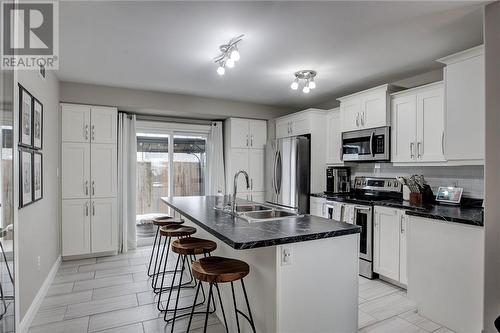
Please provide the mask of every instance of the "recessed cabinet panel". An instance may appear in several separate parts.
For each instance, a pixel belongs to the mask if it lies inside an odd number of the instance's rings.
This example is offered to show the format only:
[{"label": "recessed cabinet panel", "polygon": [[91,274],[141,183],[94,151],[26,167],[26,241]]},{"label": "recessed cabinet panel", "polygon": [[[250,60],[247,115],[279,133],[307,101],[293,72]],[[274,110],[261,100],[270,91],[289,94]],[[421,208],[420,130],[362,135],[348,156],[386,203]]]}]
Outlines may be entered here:
[{"label": "recessed cabinet panel", "polygon": [[251,185],[250,183],[250,191],[265,191],[264,174],[265,166],[264,161],[265,151],[263,150],[253,149],[249,151],[248,169],[250,178]]},{"label": "recessed cabinet panel", "polygon": [[326,142],[327,150],[327,164],[342,164],[342,143],[341,145],[342,137],[340,119],[340,112],[338,108],[329,112],[327,116],[327,144]]},{"label": "recessed cabinet panel", "polygon": [[117,112],[116,108],[102,107],[91,107],[91,141],[94,143],[117,143]]},{"label": "recessed cabinet panel", "polygon": [[435,162],[444,161],[444,109],[443,90],[440,86],[440,88],[423,92],[417,95],[417,159],[423,160],[427,162]]},{"label": "recessed cabinet panel", "polygon": [[416,96],[414,95],[393,98],[392,103],[392,143],[392,162],[411,162],[415,159],[416,123]]},{"label": "recessed cabinet panel", "polygon": [[247,148],[250,146],[249,123],[248,119],[233,118],[230,120],[231,132],[230,136],[231,144],[231,148]]},{"label": "recessed cabinet panel", "polygon": [[62,145],[62,195],[63,199],[78,198],[88,198],[90,195],[90,145],[87,143],[70,143],[64,142]]},{"label": "recessed cabinet panel", "polygon": [[90,186],[91,192],[91,197],[96,198],[112,197],[116,196],[117,188],[117,176],[116,172],[117,168],[117,149],[115,144],[92,144],[91,147],[91,182]]},{"label": "recessed cabinet panel", "polygon": [[361,102],[358,98],[350,100],[342,101],[341,104],[342,129],[343,132],[353,131],[359,129],[361,126]]},{"label": "recessed cabinet panel", "polygon": [[111,251],[116,250],[117,246],[117,206],[115,198],[108,198],[104,199],[93,199],[91,206],[91,247],[92,253]]},{"label": "recessed cabinet panel", "polygon": [[79,255],[83,254],[90,253],[90,207],[89,200],[85,199],[72,199],[70,200],[62,200],[62,218],[63,222],[62,227],[62,255],[65,256]]},{"label": "recessed cabinet panel", "polygon": [[62,142],[90,142],[91,132],[91,112],[89,106],[81,105],[63,104],[61,105],[62,121]]},{"label": "recessed cabinet panel", "polygon": [[249,127],[250,125],[250,147],[256,149],[264,149],[266,144],[267,138],[267,123],[266,121],[254,120],[250,120]]},{"label": "recessed cabinet panel", "polygon": [[281,138],[288,137],[292,135],[290,131],[290,121],[288,120],[280,120],[276,122],[276,136],[277,138]]},{"label": "recessed cabinet panel", "polygon": [[375,92],[371,94],[367,94],[362,100],[362,114],[360,122],[362,127],[367,128],[381,127],[387,125],[387,96],[385,90],[380,92]]},{"label": "recessed cabinet panel", "polygon": [[374,237],[374,271],[377,273],[394,280],[398,282],[399,278],[400,232],[400,228],[398,211],[393,209],[388,209],[377,207],[375,210]]},{"label": "recessed cabinet panel", "polygon": [[[231,168],[229,172],[231,181],[230,184],[230,193],[233,193],[233,182],[234,176],[238,171],[243,170],[249,173],[248,163],[249,159],[248,150],[246,149],[236,149],[232,148],[231,151]],[[245,192],[250,190],[246,186],[245,178],[243,175],[239,175],[237,182],[239,192]]]},{"label": "recessed cabinet panel", "polygon": [[399,274],[400,278],[399,280],[402,284],[407,285],[408,283],[408,262],[407,258],[408,254],[407,247],[408,223],[408,216],[401,214],[400,217],[400,270]]}]

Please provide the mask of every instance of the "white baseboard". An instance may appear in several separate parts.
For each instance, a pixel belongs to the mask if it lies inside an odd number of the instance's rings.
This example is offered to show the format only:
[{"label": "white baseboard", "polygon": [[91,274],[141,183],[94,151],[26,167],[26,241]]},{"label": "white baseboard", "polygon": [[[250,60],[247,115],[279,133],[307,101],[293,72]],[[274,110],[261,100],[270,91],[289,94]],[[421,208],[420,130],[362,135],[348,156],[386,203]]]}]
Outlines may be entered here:
[{"label": "white baseboard", "polygon": [[59,256],[50,271],[38,292],[32,302],[26,313],[22,319],[19,325],[19,333],[27,333],[29,329],[49,289],[53,281],[61,263],[61,256]]}]

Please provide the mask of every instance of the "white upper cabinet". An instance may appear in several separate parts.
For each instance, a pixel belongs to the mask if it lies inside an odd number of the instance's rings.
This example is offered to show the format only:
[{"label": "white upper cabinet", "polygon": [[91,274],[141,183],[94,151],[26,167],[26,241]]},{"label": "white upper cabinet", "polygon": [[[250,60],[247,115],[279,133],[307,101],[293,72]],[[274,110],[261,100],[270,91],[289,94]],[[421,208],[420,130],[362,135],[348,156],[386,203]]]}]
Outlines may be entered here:
[{"label": "white upper cabinet", "polygon": [[313,122],[311,114],[307,114],[307,111],[311,111],[315,109],[309,109],[289,116],[283,117],[276,119],[276,138],[281,138],[295,136],[299,135],[310,134],[312,130]]},{"label": "white upper cabinet", "polygon": [[240,176],[237,182],[239,196],[248,200],[256,200],[263,201],[265,186],[265,163],[264,159],[265,153],[264,149],[267,142],[267,121],[236,118],[231,118],[225,121],[225,143],[226,191],[227,194],[233,194],[233,182],[235,173],[242,169],[249,174],[249,182],[250,188],[246,187],[245,177]]},{"label": "white upper cabinet", "polygon": [[117,143],[117,109],[108,107],[97,107],[91,106],[91,141],[94,143]]},{"label": "white upper cabinet", "polygon": [[69,104],[61,104],[62,114],[62,142],[90,142],[91,134],[91,110],[90,106]]},{"label": "white upper cabinet", "polygon": [[444,148],[445,156],[449,163],[460,165],[475,164],[484,164],[485,128],[485,83],[484,60],[484,49],[483,45],[437,60],[446,65],[444,69],[444,78],[446,95],[445,108],[445,127]]},{"label": "white upper cabinet", "polygon": [[388,102],[388,94],[392,88],[387,84],[337,99],[340,101],[341,123],[342,132],[346,132],[361,129],[366,129],[386,126],[390,126],[390,115]]},{"label": "white upper cabinet", "polygon": [[87,143],[82,143],[64,142],[62,145],[62,196],[64,199],[79,198],[88,198],[90,195],[91,176],[90,178],[90,145]]},{"label": "white upper cabinet", "polygon": [[117,176],[116,172],[117,158],[117,148],[115,144],[92,144],[91,147],[91,182],[90,186],[91,190],[91,197],[98,198],[115,197],[117,192]]},{"label": "white upper cabinet", "polygon": [[392,94],[391,102],[392,126],[392,163],[441,163],[445,162],[444,151],[444,91],[442,82],[439,82],[427,85]]},{"label": "white upper cabinet", "polygon": [[230,118],[225,124],[231,128],[230,133],[229,131],[231,148],[245,148],[264,149],[267,139],[267,122],[263,120],[256,120],[237,118]]},{"label": "white upper cabinet", "polygon": [[342,157],[342,145],[340,117],[340,111],[338,108],[332,110],[328,112],[327,117],[327,145],[326,143],[327,151],[327,158],[326,163],[332,165],[343,164]]}]

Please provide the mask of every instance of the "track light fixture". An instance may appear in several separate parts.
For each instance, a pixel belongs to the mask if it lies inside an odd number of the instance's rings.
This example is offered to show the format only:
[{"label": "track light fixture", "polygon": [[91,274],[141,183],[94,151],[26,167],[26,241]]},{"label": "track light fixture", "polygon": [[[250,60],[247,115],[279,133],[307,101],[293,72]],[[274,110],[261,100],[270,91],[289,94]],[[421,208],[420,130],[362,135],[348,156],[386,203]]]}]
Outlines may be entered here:
[{"label": "track light fixture", "polygon": [[317,72],[313,70],[302,70],[294,73],[295,78],[291,85],[290,86],[292,90],[297,90],[301,81],[305,82],[302,91],[303,93],[307,94],[312,90],[316,88],[315,78],[317,74]]},{"label": "track light fixture", "polygon": [[220,46],[219,49],[221,53],[220,55],[214,58],[214,62],[218,64],[217,73],[221,76],[225,74],[225,69],[234,67],[236,62],[240,60],[240,54],[238,48],[238,43],[243,39],[244,35],[243,34],[233,38],[226,44]]}]

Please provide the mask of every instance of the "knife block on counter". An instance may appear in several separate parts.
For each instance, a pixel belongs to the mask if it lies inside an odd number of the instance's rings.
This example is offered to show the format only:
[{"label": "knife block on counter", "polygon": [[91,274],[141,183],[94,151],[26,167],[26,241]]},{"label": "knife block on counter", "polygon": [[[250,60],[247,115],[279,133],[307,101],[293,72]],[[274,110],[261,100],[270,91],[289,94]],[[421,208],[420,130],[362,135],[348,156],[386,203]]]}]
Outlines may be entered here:
[{"label": "knife block on counter", "polygon": [[422,203],[422,197],[423,197],[421,193],[415,192],[411,192],[410,195],[410,201],[409,199],[410,204],[415,205],[421,205]]}]

